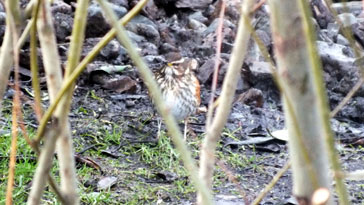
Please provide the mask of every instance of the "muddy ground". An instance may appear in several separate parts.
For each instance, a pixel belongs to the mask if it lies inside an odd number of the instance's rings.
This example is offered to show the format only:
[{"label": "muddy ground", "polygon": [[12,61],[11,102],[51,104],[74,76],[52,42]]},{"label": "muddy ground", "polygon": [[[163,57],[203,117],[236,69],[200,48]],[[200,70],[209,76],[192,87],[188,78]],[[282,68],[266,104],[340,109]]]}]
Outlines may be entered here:
[{"label": "muddy ground", "polygon": [[[157,166],[159,158],[146,163],[139,151],[145,146],[151,148],[158,147],[158,119],[145,87],[125,50],[117,41],[113,40],[96,58],[88,67],[77,83],[70,116],[76,150],[80,158],[89,157],[101,167],[102,172],[95,168],[88,178],[80,178],[80,183],[91,188],[93,194],[98,192],[97,183],[104,177],[115,176],[117,179],[110,189],[111,196],[121,203],[128,203],[130,197],[141,192],[140,187],[129,180],[139,180],[147,186],[157,188],[151,194],[150,198],[139,198],[139,203],[189,204],[195,201],[194,192],[177,191],[172,194],[168,189],[175,187],[174,181],[185,179],[185,186],[189,183],[185,172],[180,175],[168,169]],[[268,131],[284,129],[284,118],[279,94],[273,82],[266,62],[253,41],[250,42],[248,55],[242,68],[235,101],[218,149],[218,158],[225,166],[217,165],[214,190],[218,204],[241,204],[245,202],[251,202],[288,160],[287,145],[284,141],[270,140],[261,144],[233,145],[229,143],[269,136]],[[153,70],[158,69],[177,53],[185,57],[196,58],[200,65],[197,74],[202,86],[202,104],[207,106],[210,96],[211,78],[214,65],[218,17],[221,5],[219,1],[208,0],[195,2],[186,0],[156,0],[150,2],[140,15],[135,18],[126,26],[132,39],[140,49],[140,53]],[[341,27],[335,19],[316,14],[317,46],[324,65],[324,76],[332,110],[359,80],[358,66],[363,60],[356,57],[349,45],[349,41],[342,34]],[[348,171],[364,169],[362,143],[364,128],[364,90],[362,86],[350,102],[332,119],[332,123],[344,169]],[[65,60],[72,27],[75,2],[58,2],[52,6],[60,54]],[[235,37],[239,15],[238,5],[228,1],[224,21],[221,63],[218,82],[217,97],[221,86]],[[89,11],[84,56],[109,29],[97,4],[92,1]],[[261,204],[295,204],[292,195],[291,171],[287,171]],[[267,7],[264,5],[254,13],[252,20],[255,30],[272,56],[274,56]],[[351,18],[347,26],[352,29],[359,44],[363,45],[364,17],[360,7],[353,5],[347,13],[337,4],[337,10],[341,13],[339,18]],[[194,134],[190,133],[187,141],[197,160],[198,149],[204,134],[205,113],[194,115],[190,124]],[[360,204],[364,199],[364,183],[351,181],[347,182],[353,204]],[[23,90],[30,87],[29,64],[29,50],[26,45],[22,51],[22,81]],[[136,1],[111,0],[114,10],[121,17],[135,5]],[[105,134],[117,132],[119,137],[114,141],[105,141]],[[142,177],[135,172],[140,169],[147,169],[153,174]],[[29,123],[36,124],[35,116],[30,115],[27,119]],[[5,97],[11,98],[13,91],[9,89]],[[235,182],[228,179],[227,175],[235,175]],[[237,156],[238,161],[233,161],[231,156]],[[163,124],[161,128],[162,134],[165,129]],[[43,90],[47,89],[43,80]],[[130,173],[134,177],[124,174]]]}]

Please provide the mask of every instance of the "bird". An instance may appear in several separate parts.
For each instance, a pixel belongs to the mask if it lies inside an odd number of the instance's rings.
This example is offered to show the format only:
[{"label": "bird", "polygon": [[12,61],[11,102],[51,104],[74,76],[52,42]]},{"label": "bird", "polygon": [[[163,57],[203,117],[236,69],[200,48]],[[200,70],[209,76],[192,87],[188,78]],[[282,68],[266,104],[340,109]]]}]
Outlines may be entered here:
[{"label": "bird", "polygon": [[161,90],[163,99],[167,107],[177,121],[181,121],[184,120],[184,138],[186,141],[188,119],[191,115],[195,114],[199,107],[201,103],[200,90],[200,84],[198,79],[194,73],[198,67],[198,63],[196,59],[186,58],[181,58],[181,59],[167,63],[159,70],[155,74],[155,78],[160,89]]}]

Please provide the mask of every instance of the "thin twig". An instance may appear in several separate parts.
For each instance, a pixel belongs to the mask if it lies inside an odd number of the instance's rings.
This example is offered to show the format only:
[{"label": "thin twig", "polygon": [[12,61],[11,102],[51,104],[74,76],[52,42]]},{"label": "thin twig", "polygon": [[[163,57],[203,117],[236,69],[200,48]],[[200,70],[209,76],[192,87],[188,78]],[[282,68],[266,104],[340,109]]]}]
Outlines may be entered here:
[{"label": "thin twig", "polygon": [[21,49],[21,48],[24,44],[28,36],[32,26],[34,24],[34,20],[32,20],[28,22],[17,42],[17,46],[16,47],[18,50]]},{"label": "thin twig", "polygon": [[[1,117],[2,103],[3,96],[7,87],[9,77],[11,69],[11,67],[13,64],[13,47],[12,43],[13,39],[11,30],[9,24],[10,15],[6,19],[6,25],[7,25],[3,39],[3,41],[0,52],[0,74],[1,72],[0,79],[0,115]],[[12,0],[7,0],[10,1]]]},{"label": "thin twig", "polygon": [[[199,176],[206,184],[210,191],[212,185],[212,179],[215,161],[215,150],[222,131],[232,106],[233,97],[235,93],[238,78],[240,77],[240,72],[247,49],[250,33],[246,28],[245,21],[245,14],[248,14],[254,2],[253,0],[247,0],[242,3],[241,17],[240,17],[238,29],[227,71],[222,88],[222,92],[220,98],[220,102],[217,108],[215,117],[212,121],[211,125],[206,131],[206,136],[203,142],[201,151]],[[198,192],[197,203],[200,204],[203,202],[202,197],[202,193]]]},{"label": "thin twig", "polygon": [[[341,166],[335,147],[335,142],[333,133],[331,129],[330,120],[330,114],[328,106],[328,101],[326,95],[324,83],[322,77],[322,66],[319,59],[317,52],[315,41],[315,33],[310,16],[310,11],[309,7],[308,2],[304,0],[300,0],[299,4],[301,8],[301,15],[303,19],[303,28],[307,42],[307,49],[309,54],[310,62],[310,67],[313,74],[313,78],[314,88],[316,91],[316,100],[318,101],[320,122],[321,120],[324,132],[322,133],[324,138],[326,142],[326,147],[331,165],[334,172],[341,172],[342,170]],[[346,186],[343,179],[334,176],[336,183],[335,187],[339,198],[340,204],[349,204],[349,198]]]},{"label": "thin twig", "polygon": [[217,85],[218,75],[219,68],[221,60],[220,58],[221,54],[221,49],[222,41],[224,37],[223,34],[224,20],[224,16],[226,5],[225,0],[221,0],[221,4],[219,17],[218,26],[216,30],[217,41],[216,42],[216,53],[215,58],[214,71],[212,83],[211,94],[208,109],[206,123],[206,130],[210,127],[212,119],[214,107],[213,105],[214,103],[214,99]]},{"label": "thin twig", "polygon": [[[361,50],[357,44],[354,42],[356,42],[353,36],[351,29],[348,29],[344,28],[343,24],[340,18],[338,18],[338,14],[336,10],[331,7],[332,3],[332,0],[323,0],[325,3],[325,5],[330,12],[332,13],[335,20],[340,26],[342,29],[343,27],[342,32],[344,36],[348,39],[350,46],[354,51],[355,58],[358,59],[361,57]],[[359,70],[361,73],[361,80],[354,85],[354,86],[339,104],[330,114],[330,117],[334,117],[342,108],[352,97],[359,89],[362,84],[363,84],[364,74],[364,67],[362,64],[358,64]],[[364,4],[364,0],[363,1],[363,6]]]},{"label": "thin twig", "polygon": [[[98,55],[102,48],[106,46],[108,42],[114,39],[116,32],[114,28],[105,35],[99,43],[97,43],[87,56],[82,60],[74,70],[70,76],[64,81],[60,90],[52,103],[45,113],[39,125],[35,139],[34,138],[35,142],[39,142],[43,137],[46,126],[62,97],[73,84],[78,77],[83,71],[88,63],[89,63]],[[141,10],[148,1],[149,0],[142,0],[120,20],[119,24],[125,25]]]},{"label": "thin twig", "polygon": [[[13,53],[12,53],[14,49],[12,45],[12,35],[10,32],[9,26],[7,26],[4,37],[3,38],[3,44],[1,48],[0,61],[0,74],[1,72],[0,78],[0,112],[2,108],[2,101],[5,90],[7,86],[9,76],[11,68],[13,64],[13,56],[12,58]],[[20,15],[19,6],[18,0],[12,0],[11,3],[11,8],[7,8],[6,11],[7,11],[7,15],[14,14],[12,19],[14,19],[15,25],[15,30],[17,30],[17,32],[20,32],[21,19]],[[19,52],[20,47],[23,45],[26,39],[31,23],[30,21],[24,30],[23,33],[17,42],[17,46],[15,47],[18,51]],[[1,116],[1,112],[0,113],[0,117]],[[9,19],[8,17],[7,20]]]},{"label": "thin twig", "polygon": [[228,180],[234,184],[241,196],[244,200],[246,202],[248,201],[246,197],[246,193],[243,188],[237,180],[233,173],[230,171],[222,161],[217,159],[216,164],[221,168],[228,178]]},{"label": "thin twig", "polygon": [[62,194],[61,191],[56,183],[55,179],[51,176],[50,172],[48,172],[48,177],[47,175],[48,181],[48,182],[52,190],[56,195],[59,200],[62,204],[66,204],[66,202],[67,202],[65,198]]},{"label": "thin twig", "polygon": [[[18,125],[17,121],[18,119],[18,115],[21,115],[20,106],[20,92],[19,69],[19,51],[16,46],[18,39],[18,31],[16,23],[17,19],[18,5],[19,1],[10,1],[12,2],[6,1],[7,17],[7,24],[8,28],[11,32],[12,44],[13,55],[15,83],[15,93],[13,101],[12,118],[12,134],[11,149],[9,165],[9,171],[7,188],[6,199],[6,205],[12,205],[12,193],[14,185],[15,176],[15,172],[16,158],[18,133],[17,128],[18,130]],[[18,21],[19,24],[19,18]]]},{"label": "thin twig", "polygon": [[295,128],[294,132],[300,142],[301,146],[301,151],[303,155],[304,160],[308,167],[310,177],[312,181],[312,183],[317,185],[317,180],[315,170],[313,169],[313,165],[312,160],[309,155],[309,149],[305,146],[301,127],[300,129],[300,124],[298,122],[296,113],[294,111],[292,102],[294,101],[287,95],[287,91],[286,90],[282,84],[283,83],[281,79],[278,75],[277,70],[274,65],[274,63],[267,49],[264,45],[264,44],[260,38],[256,33],[252,25],[250,24],[249,23],[248,18],[245,18],[247,27],[250,32],[252,37],[256,43],[260,51],[265,59],[269,64],[269,68],[272,75],[274,81],[278,89],[282,95],[283,99],[285,99],[287,105],[288,111],[292,118],[292,124],[293,124]]},{"label": "thin twig", "polygon": [[137,68],[152,97],[159,112],[165,121],[170,135],[178,151],[180,152],[182,160],[186,169],[187,169],[190,175],[192,181],[198,191],[201,195],[202,201],[205,204],[212,204],[212,198],[208,191],[206,185],[199,179],[196,165],[182,137],[182,135],[176,122],[174,118],[167,108],[163,100],[161,92],[156,82],[153,77],[153,74],[139,55],[135,47],[130,39],[127,34],[125,29],[117,22],[116,15],[106,3],[102,0],[98,0],[98,2],[104,11],[109,20],[117,32],[117,37],[118,39],[126,49]]},{"label": "thin twig", "polygon": [[34,151],[34,146],[30,138],[29,139],[29,135],[27,133],[24,121],[23,116],[21,112],[20,113],[19,111],[18,116],[19,121],[17,122],[22,132],[23,136],[25,140],[32,148]]},{"label": "thin twig", "polygon": [[30,18],[33,14],[33,7],[35,3],[38,4],[39,4],[39,0],[30,0],[25,9],[24,10],[23,17],[26,19]]},{"label": "thin twig", "polygon": [[259,194],[256,198],[251,204],[254,205],[258,205],[266,195],[275,185],[278,181],[283,175],[289,168],[290,168],[291,164],[289,160],[276,174],[270,182],[270,183],[265,186],[265,187]]},{"label": "thin twig", "polygon": [[40,1],[37,1],[37,3],[35,7],[33,7],[33,16],[29,24],[32,23],[31,25],[30,32],[30,62],[32,81],[32,85],[34,93],[34,108],[35,112],[38,122],[41,120],[43,112],[41,104],[41,95],[39,79],[38,73],[39,67],[38,69],[37,48],[37,42],[36,33],[37,27],[36,23],[37,21],[40,4]]},{"label": "thin twig", "polygon": [[[77,177],[76,172],[72,137],[68,120],[68,116],[70,109],[74,88],[74,82],[63,97],[54,115],[60,118],[60,126],[65,126],[57,141],[56,147],[58,155],[58,160],[60,168],[61,186],[62,194],[67,196],[68,204],[73,205],[79,204],[79,197],[77,191]],[[68,79],[71,74],[80,60],[82,48],[85,36],[85,32],[87,19],[87,11],[89,3],[89,0],[77,0],[77,7],[75,12],[74,23],[72,32],[70,45],[68,53],[64,79]],[[53,99],[57,96],[54,94]],[[58,85],[62,87],[62,84]]]},{"label": "thin twig", "polygon": [[251,12],[252,13],[254,13],[263,6],[266,2],[266,0],[261,0],[257,3],[256,3]]},{"label": "thin twig", "polygon": [[[54,143],[57,139],[60,132],[60,128],[59,123],[55,122],[50,129],[47,130],[47,137],[44,148],[42,150],[38,159],[38,162],[36,170],[33,178],[31,191],[30,192],[27,203],[29,205],[35,205],[40,204],[41,197],[44,190],[45,184],[46,186],[47,179],[50,179],[49,172],[51,168],[52,161],[54,157],[55,143]],[[48,172],[48,178],[43,175]],[[49,180],[50,184],[55,182],[53,180]],[[58,192],[57,196],[62,196],[62,194]],[[67,203],[67,201],[64,201],[63,204]],[[63,199],[63,197],[60,198]]]},{"label": "thin twig", "polygon": [[[336,22],[339,24],[340,28],[344,28],[341,30],[345,38],[347,38],[349,42],[350,47],[353,48],[355,57],[357,59],[359,59],[361,56],[362,51],[356,43],[356,41],[354,37],[351,29],[345,28],[340,18],[338,18],[338,14],[336,10],[331,7],[332,3],[332,0],[323,0],[326,4],[327,5],[327,9],[332,13],[334,17]],[[359,68],[361,72],[361,77],[364,78],[364,68],[363,64],[358,64]],[[344,7],[347,11],[346,3],[347,2],[343,1]]]},{"label": "thin twig", "polygon": [[[47,84],[51,102],[53,101],[61,85],[62,81],[62,75],[59,56],[57,47],[56,42],[52,20],[50,12],[50,6],[48,1],[44,0],[40,2],[37,28],[39,32],[39,39],[42,51],[43,57],[43,64],[46,72],[47,80]],[[71,169],[68,170],[69,172],[67,177],[62,176],[63,171],[62,166],[60,170],[61,176],[61,181],[62,195],[57,196],[60,198],[67,199],[66,204],[73,204],[77,203],[77,197],[76,184],[74,187],[68,186],[71,183],[63,183],[65,182],[72,181],[72,176],[68,176],[74,171]],[[47,174],[48,177],[38,178],[36,179],[40,181],[33,181],[33,188],[35,189],[39,189],[43,191],[44,187],[44,179],[51,178],[50,177],[49,172],[47,173],[40,171],[42,175]],[[60,125],[61,131],[57,133],[56,137],[60,136],[69,135],[70,131],[68,126],[68,122],[62,121],[58,121]],[[51,164],[39,164],[38,168],[41,170],[45,170],[49,167],[51,167]],[[65,118],[61,118],[63,113],[60,108],[55,115],[55,119],[59,118],[63,120]],[[53,149],[50,150],[54,152],[54,145],[56,142],[56,140],[52,140],[48,142],[53,145],[47,145]],[[28,199],[28,204],[37,203],[32,200],[29,200],[30,196]],[[33,198],[40,198],[40,196],[36,196],[32,195]],[[52,159],[48,160],[43,160],[49,163]],[[68,154],[68,152],[65,152],[61,154]],[[52,157],[54,155],[46,156],[47,157]],[[35,176],[39,175],[36,172]],[[40,187],[34,187],[38,185]],[[55,185],[50,181],[51,184]],[[56,190],[58,188],[55,186]]]},{"label": "thin twig", "polygon": [[364,78],[361,77],[360,79],[349,92],[344,98],[335,108],[330,114],[331,119],[332,118],[335,117],[338,112],[350,101],[353,96],[360,88],[363,84],[364,82]]},{"label": "thin twig", "polygon": [[11,149],[10,153],[8,181],[6,193],[6,205],[11,205],[13,204],[12,199],[12,195],[14,183],[15,175],[16,156],[17,144],[17,137],[18,133],[17,129],[18,124],[17,123],[17,108],[18,110],[16,103],[20,103],[16,102],[16,98],[14,98],[14,103],[12,113],[12,132]]}]

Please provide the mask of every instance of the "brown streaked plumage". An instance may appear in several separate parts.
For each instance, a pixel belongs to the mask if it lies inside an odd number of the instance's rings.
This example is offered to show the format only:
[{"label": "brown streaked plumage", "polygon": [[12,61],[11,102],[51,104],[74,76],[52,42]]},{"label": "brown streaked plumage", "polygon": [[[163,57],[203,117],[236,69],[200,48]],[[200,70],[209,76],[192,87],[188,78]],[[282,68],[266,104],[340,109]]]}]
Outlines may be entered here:
[{"label": "brown streaked plumage", "polygon": [[[201,102],[200,95],[200,85],[198,80],[194,74],[194,70],[196,70],[198,65],[197,61],[195,59],[191,59],[181,58],[183,59],[169,63],[157,72],[155,77],[160,88],[162,92],[163,99],[175,118],[179,121],[184,120],[187,124],[187,119],[190,115],[195,114]],[[185,133],[186,136],[186,130]]]}]

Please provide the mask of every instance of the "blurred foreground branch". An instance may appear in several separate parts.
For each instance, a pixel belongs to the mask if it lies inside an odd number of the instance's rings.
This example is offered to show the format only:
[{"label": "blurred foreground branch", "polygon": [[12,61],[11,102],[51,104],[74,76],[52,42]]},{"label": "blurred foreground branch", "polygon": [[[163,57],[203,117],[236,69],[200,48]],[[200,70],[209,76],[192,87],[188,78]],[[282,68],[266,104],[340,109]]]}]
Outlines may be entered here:
[{"label": "blurred foreground branch", "polygon": [[[57,142],[58,150],[58,155],[60,164],[61,186],[62,195],[66,201],[65,204],[78,204],[77,187],[74,161],[71,136],[69,127],[68,116],[68,111],[62,107],[58,107],[54,114],[54,119],[57,123],[58,130],[55,134],[55,136],[51,135],[51,140],[48,139],[46,150],[47,150],[47,155],[41,153],[41,156],[35,176],[35,180],[33,186],[32,191],[28,199],[28,204],[39,204],[40,200],[45,184],[45,180],[40,177],[43,173],[48,173],[51,166],[54,150],[55,143]],[[51,15],[49,1],[44,0],[40,2],[40,10],[37,24],[40,42],[43,56],[43,62],[46,73],[47,81],[47,85],[50,97],[51,103],[53,102],[62,84],[62,76],[61,63],[57,47]],[[65,97],[64,101],[70,100]],[[62,139],[57,141],[57,138]]]},{"label": "blurred foreground branch", "polygon": [[[247,50],[250,34],[245,23],[245,18],[252,8],[254,1],[252,0],[245,0],[242,5],[242,13],[245,14],[240,16],[239,25],[232,53],[226,75],[224,81],[220,98],[220,102],[217,108],[215,117],[212,121],[211,126],[208,127],[206,131],[206,136],[203,141],[200,160],[200,168],[199,175],[202,181],[205,182],[210,191],[212,187],[212,178],[214,170],[215,156],[215,151],[217,143],[220,138],[220,135],[231,109],[233,99],[240,74],[245,54]],[[202,193],[198,192],[197,204],[203,204]]]},{"label": "blurred foreground branch", "polygon": [[116,16],[106,3],[102,0],[98,0],[99,4],[103,9],[107,17],[112,24],[117,33],[117,38],[127,50],[131,58],[137,67],[140,74],[143,80],[146,85],[151,96],[152,96],[158,111],[164,119],[167,126],[168,132],[176,146],[181,155],[182,160],[185,166],[189,173],[193,183],[200,194],[203,204],[212,204],[212,200],[207,188],[204,184],[198,177],[197,168],[193,159],[183,139],[182,135],[176,122],[172,114],[168,111],[162,98],[161,92],[156,82],[153,77],[153,73],[149,70],[147,66],[139,55],[131,41],[128,36],[125,30],[117,21]]},{"label": "blurred foreground branch", "polygon": [[[322,65],[317,52],[315,35],[316,33],[313,27],[311,19],[312,15],[308,5],[307,1],[303,0],[299,0],[300,11],[303,18],[303,23],[304,27],[305,38],[307,45],[307,50],[309,54],[309,68],[311,68],[310,72],[309,72],[312,76],[312,82],[314,89],[314,93],[317,104],[318,114],[318,118],[315,119],[323,126],[319,128],[320,134],[319,136],[323,136],[325,141],[325,146],[332,168],[336,172],[342,172],[340,161],[338,156],[336,152],[334,135],[331,128],[330,119],[330,114],[328,102],[324,83],[323,78],[322,69]],[[343,179],[334,175],[334,177],[336,184],[336,188],[339,198],[340,204],[349,204],[349,199],[347,191],[346,186]],[[321,155],[326,152],[322,151]]]},{"label": "blurred foreground branch", "polygon": [[[37,131],[37,135],[34,140],[37,142],[39,142],[43,136],[46,128],[47,123],[50,119],[53,113],[57,107],[63,96],[73,84],[86,67],[86,65],[92,61],[99,53],[103,47],[104,47],[115,37],[116,33],[115,29],[113,28],[104,36],[100,42],[96,44],[86,57],[80,62],[69,77],[65,79],[59,92],[55,98],[54,102],[50,105],[46,112],[41,120],[39,127]],[[125,25],[141,10],[148,0],[141,0],[138,4],[123,17],[119,22],[120,24]]]},{"label": "blurred foreground branch", "polygon": [[13,65],[14,55],[14,41],[13,34],[19,34],[20,30],[20,17],[19,0],[5,0],[5,7],[7,16],[6,21],[6,28],[0,52],[0,117],[1,115],[2,105],[2,101],[5,91],[7,87],[9,75]]}]

